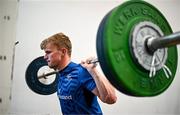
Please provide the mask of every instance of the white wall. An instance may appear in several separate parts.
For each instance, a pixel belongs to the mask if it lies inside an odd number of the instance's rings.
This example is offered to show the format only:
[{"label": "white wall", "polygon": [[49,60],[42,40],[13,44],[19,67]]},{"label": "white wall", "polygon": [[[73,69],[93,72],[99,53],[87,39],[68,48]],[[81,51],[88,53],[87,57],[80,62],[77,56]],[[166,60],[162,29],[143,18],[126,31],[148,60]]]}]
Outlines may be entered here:
[{"label": "white wall", "polygon": [[[89,56],[96,55],[95,43],[98,26],[101,20],[105,15],[109,11],[116,6],[124,2],[120,0],[114,1],[103,0],[93,1],[87,0],[83,2],[83,0],[76,1],[70,0],[65,1],[59,0],[21,0],[19,4],[16,39],[19,43],[16,47],[15,58],[14,75],[11,106],[9,112],[10,114],[23,115],[36,115],[34,114],[43,115],[57,115],[61,114],[58,100],[56,94],[48,96],[44,96],[36,94],[30,90],[26,84],[25,79],[25,72],[27,67],[32,60],[39,56],[44,54],[44,52],[40,50],[39,45],[43,39],[55,33],[60,32],[64,32],[70,37],[73,44],[73,49],[72,60],[78,63],[83,59]],[[146,115],[150,114],[159,115],[176,115],[180,114],[180,87],[179,83],[180,79],[179,77],[180,73],[179,69],[180,64],[178,61],[178,68],[176,76],[173,82],[169,88],[163,93],[155,97],[142,98],[132,97],[123,94],[117,91],[118,99],[117,103],[113,105],[108,105],[100,102],[105,115],[117,114],[130,115]],[[174,31],[180,30],[180,20],[180,14],[177,12],[180,11],[180,2],[177,0],[153,0],[149,2],[158,8],[165,16]]]},{"label": "white wall", "polygon": [[15,41],[16,25],[17,8],[17,4],[18,5],[16,0],[10,0],[12,1],[6,0],[0,0],[0,114],[5,113],[8,111],[10,105],[11,95],[11,88],[12,84],[11,75],[13,74],[12,71],[13,53],[13,49]]}]

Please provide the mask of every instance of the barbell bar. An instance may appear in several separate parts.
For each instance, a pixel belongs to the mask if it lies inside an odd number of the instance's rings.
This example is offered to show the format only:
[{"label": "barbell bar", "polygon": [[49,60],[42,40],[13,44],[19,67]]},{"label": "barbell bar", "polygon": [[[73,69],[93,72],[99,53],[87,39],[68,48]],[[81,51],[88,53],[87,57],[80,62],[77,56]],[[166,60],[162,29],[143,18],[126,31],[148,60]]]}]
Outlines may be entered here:
[{"label": "barbell bar", "polygon": [[[91,63],[99,63],[103,72],[112,85],[121,92],[128,95],[133,96],[143,97],[148,96],[155,96],[160,94],[168,88],[172,82],[176,73],[177,67],[177,49],[176,45],[180,43],[180,37],[179,32],[173,33],[171,28],[168,22],[161,12],[156,8],[150,4],[144,1],[134,0],[132,1],[128,1],[114,8],[104,17],[99,26],[96,39],[96,45],[97,55],[98,59],[92,61]],[[35,59],[28,67],[26,73],[26,81],[29,87],[35,92],[39,94],[48,95],[56,92],[58,73],[57,71],[45,74],[38,76],[37,73],[38,69],[43,66],[47,66],[47,62],[44,60],[43,56],[42,56]],[[39,82],[39,79],[48,79],[48,75],[56,74],[56,79],[52,84],[48,85],[43,84]]]},{"label": "barbell bar", "polygon": [[38,79],[42,79],[41,78],[47,79],[47,76],[54,75],[52,74],[56,74],[60,71],[54,71],[47,73],[45,75],[45,73],[41,75],[38,76]]},{"label": "barbell bar", "polygon": [[[52,74],[56,74],[60,71],[56,70],[54,71],[52,71],[47,73],[43,73],[43,74],[38,76],[38,79],[45,78],[43,79],[47,79],[47,76],[54,75]],[[89,61],[88,64],[92,63],[95,64],[98,62],[99,62],[97,58],[94,59]]]},{"label": "barbell bar", "polygon": [[180,32],[178,32],[165,36],[162,37],[157,39],[152,36],[150,39],[147,39],[147,45],[146,43],[147,47],[147,50],[150,51],[151,55],[152,54],[158,49],[168,47],[174,46],[178,44],[180,44]]},{"label": "barbell bar", "polygon": [[[152,55],[153,55],[153,53],[159,49],[173,46],[180,44],[180,32],[178,32],[165,36],[158,38],[156,38],[152,36],[148,36],[148,38],[146,38],[146,41],[144,45],[147,47],[147,51]],[[46,80],[46,77],[54,74],[56,74],[60,71],[54,71],[44,74],[43,74],[39,76],[38,75],[38,79],[45,78]],[[98,59],[99,58],[96,58],[94,59],[90,61],[89,60],[89,64],[91,63],[95,63],[99,62]]]}]

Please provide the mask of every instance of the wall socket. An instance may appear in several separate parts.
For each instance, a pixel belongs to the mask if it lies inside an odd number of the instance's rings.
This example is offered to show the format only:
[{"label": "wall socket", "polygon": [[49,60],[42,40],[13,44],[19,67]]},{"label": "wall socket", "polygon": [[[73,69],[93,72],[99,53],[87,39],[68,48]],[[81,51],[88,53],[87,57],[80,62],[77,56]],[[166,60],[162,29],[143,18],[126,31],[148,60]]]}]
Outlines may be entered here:
[{"label": "wall socket", "polygon": [[2,98],[0,98],[0,103],[2,103]]},{"label": "wall socket", "polygon": [[2,60],[2,61],[7,59],[8,58],[4,55],[0,55],[0,60]]}]

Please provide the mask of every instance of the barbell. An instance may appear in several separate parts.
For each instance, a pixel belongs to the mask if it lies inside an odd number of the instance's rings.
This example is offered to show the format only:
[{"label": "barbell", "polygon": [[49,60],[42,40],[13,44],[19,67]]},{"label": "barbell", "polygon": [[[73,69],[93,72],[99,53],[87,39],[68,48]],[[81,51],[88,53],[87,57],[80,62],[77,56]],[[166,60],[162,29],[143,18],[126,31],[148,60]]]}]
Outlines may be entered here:
[{"label": "barbell", "polygon": [[[107,78],[116,89],[125,94],[132,96],[144,97],[147,96],[155,96],[160,94],[168,88],[172,82],[176,73],[178,57],[177,53],[177,49],[176,45],[180,43],[180,32],[173,33],[171,28],[168,22],[161,12],[156,8],[150,4],[144,1],[135,0],[131,1],[128,1],[116,7],[106,14],[106,15],[102,20],[99,26],[96,39],[96,47],[98,59],[92,61],[91,63],[99,63],[103,72]],[[41,75],[37,74],[40,68],[47,65],[47,64],[42,55],[32,61],[27,68],[25,77],[27,84],[31,90],[39,94],[45,95],[49,95],[56,92],[58,76],[58,71],[53,71],[45,73]],[[47,81],[45,80],[52,78],[53,75],[54,77],[52,82],[48,84],[43,83],[41,80]]]}]

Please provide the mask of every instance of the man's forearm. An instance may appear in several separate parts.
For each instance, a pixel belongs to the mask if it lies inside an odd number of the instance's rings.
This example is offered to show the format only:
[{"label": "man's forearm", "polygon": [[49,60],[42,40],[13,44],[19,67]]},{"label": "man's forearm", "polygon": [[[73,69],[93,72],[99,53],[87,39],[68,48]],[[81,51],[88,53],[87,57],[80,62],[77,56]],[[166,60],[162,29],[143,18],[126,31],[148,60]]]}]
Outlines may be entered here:
[{"label": "man's forearm", "polygon": [[106,103],[111,104],[115,103],[117,99],[115,92],[115,89],[114,88],[105,77],[106,76],[104,76],[98,72],[96,68],[94,68],[89,71],[89,72],[92,76],[96,84],[96,85],[98,92],[98,96],[100,99],[102,101]]}]

